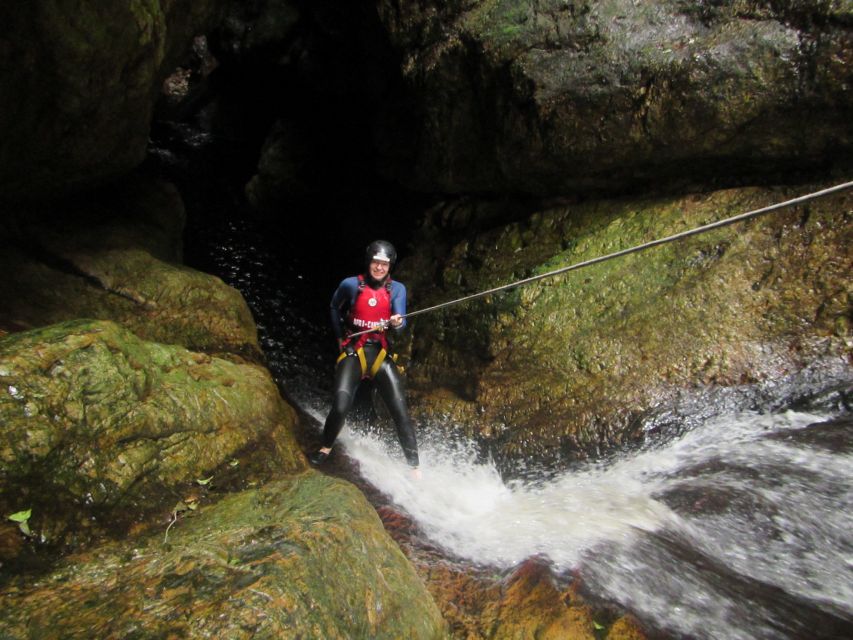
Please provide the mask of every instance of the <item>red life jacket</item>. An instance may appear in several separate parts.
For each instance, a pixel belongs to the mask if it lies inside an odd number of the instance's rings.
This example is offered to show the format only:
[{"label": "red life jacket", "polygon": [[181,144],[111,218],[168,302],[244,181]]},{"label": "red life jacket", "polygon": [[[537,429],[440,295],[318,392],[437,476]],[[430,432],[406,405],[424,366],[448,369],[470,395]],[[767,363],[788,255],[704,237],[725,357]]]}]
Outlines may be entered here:
[{"label": "red life jacket", "polygon": [[[358,276],[359,283],[356,298],[349,312],[347,319],[348,333],[357,333],[373,327],[378,327],[389,321],[392,309],[391,304],[391,278],[387,278],[384,286],[377,289],[373,289],[367,286],[363,275]],[[389,347],[386,335],[381,331],[362,334],[351,341],[345,338],[346,346],[357,350],[369,341],[376,341],[381,343],[383,348],[387,351]]]}]

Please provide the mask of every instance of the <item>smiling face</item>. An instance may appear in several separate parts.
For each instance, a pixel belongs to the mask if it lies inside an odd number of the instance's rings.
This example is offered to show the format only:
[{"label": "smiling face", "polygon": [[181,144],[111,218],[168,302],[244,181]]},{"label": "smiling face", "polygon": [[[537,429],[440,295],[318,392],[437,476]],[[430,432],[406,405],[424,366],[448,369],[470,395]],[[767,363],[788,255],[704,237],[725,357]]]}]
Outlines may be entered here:
[{"label": "smiling face", "polygon": [[390,261],[378,260],[375,259],[370,262],[369,269],[370,276],[375,280],[380,281],[384,280],[388,274],[390,269]]}]

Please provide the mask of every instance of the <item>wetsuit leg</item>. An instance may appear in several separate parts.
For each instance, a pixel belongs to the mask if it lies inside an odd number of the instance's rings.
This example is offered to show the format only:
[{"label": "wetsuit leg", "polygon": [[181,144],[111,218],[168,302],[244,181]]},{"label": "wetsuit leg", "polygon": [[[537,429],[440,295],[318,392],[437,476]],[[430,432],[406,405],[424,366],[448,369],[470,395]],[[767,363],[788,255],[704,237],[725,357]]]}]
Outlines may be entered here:
[{"label": "wetsuit leg", "polygon": [[334,382],[334,392],[331,410],[326,419],[323,432],[323,446],[331,448],[342,428],[348,413],[352,407],[357,389],[362,377],[361,365],[358,358],[349,356],[341,360],[337,367]]},{"label": "wetsuit leg", "polygon": [[403,383],[396,366],[389,357],[382,364],[374,379],[381,396],[387,407],[395,423],[399,440],[408,463],[412,466],[418,466],[419,462],[418,447],[414,427],[408,413]]}]

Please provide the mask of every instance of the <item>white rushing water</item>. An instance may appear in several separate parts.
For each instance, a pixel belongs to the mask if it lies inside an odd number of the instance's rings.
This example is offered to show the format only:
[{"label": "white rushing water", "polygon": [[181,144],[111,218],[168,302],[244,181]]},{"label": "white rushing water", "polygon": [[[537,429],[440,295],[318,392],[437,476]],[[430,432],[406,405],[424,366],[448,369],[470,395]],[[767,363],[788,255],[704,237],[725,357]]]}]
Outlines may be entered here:
[{"label": "white rushing water", "polygon": [[[795,437],[810,425],[828,417],[790,412],[777,415],[738,415],[712,421],[663,445],[627,454],[606,465],[591,465],[539,482],[504,483],[493,465],[477,463],[474,453],[463,446],[449,446],[422,434],[422,479],[413,480],[390,433],[382,439],[356,428],[346,428],[338,442],[359,464],[361,474],[417,521],[431,541],[475,563],[508,568],[534,555],[549,559],[557,572],[578,568],[590,588],[601,596],[617,602],[671,635],[704,638],[737,638],[832,637],[853,627],[853,455]],[[826,625],[824,632],[806,633],[816,625]]]}]

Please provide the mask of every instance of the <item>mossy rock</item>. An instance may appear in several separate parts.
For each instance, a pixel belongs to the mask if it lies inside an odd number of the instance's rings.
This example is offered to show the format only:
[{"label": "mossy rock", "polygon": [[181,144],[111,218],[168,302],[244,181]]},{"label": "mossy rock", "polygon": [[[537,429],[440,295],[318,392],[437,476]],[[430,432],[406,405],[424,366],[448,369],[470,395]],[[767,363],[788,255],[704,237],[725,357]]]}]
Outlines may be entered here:
[{"label": "mossy rock", "polygon": [[266,485],[261,489],[233,494],[176,522],[166,534],[162,531],[101,548],[94,552],[68,558],[56,571],[33,584],[10,584],[0,594],[0,636],[37,639],[106,638],[321,638],[325,640],[358,638],[429,639],[447,637],[440,613],[410,564],[384,530],[374,510],[353,485],[311,472]]},{"label": "mossy rock", "polygon": [[[582,455],[640,436],[643,416],[669,405],[680,391],[778,381],[826,357],[849,377],[851,293],[851,194],[843,193],[747,222],[538,282],[524,287],[414,319],[413,362],[409,368],[414,408],[424,419],[456,419],[472,434],[491,441],[498,456],[525,457],[533,453]],[[400,274],[422,307],[573,264],[787,199],[796,194],[784,189],[740,189],[676,198],[616,200],[538,208],[521,222],[472,229],[448,243],[420,242],[423,251]],[[437,210],[430,238],[438,237],[454,223]]]},{"label": "mossy rock", "polygon": [[143,338],[164,343],[179,344],[198,351],[235,353],[260,361],[261,356],[256,327],[246,302],[238,292],[217,278],[181,265],[184,210],[180,197],[173,185],[133,174],[106,188],[47,206],[11,207],[7,218],[0,222],[0,269],[5,275],[0,281],[0,328],[10,331],[30,329],[79,318],[93,318],[116,321]]},{"label": "mossy rock", "polygon": [[[283,473],[298,471],[305,465],[291,432],[295,414],[281,399],[276,385],[265,368],[245,362],[225,360],[174,346],[145,341],[111,321],[77,320],[0,338],[0,460],[3,470],[0,480],[6,488],[24,480],[49,496],[52,488],[89,506],[110,506],[145,499],[147,492],[201,478],[251,444],[270,438],[274,445],[264,454],[276,459]],[[7,501],[12,498],[4,487]]]}]

